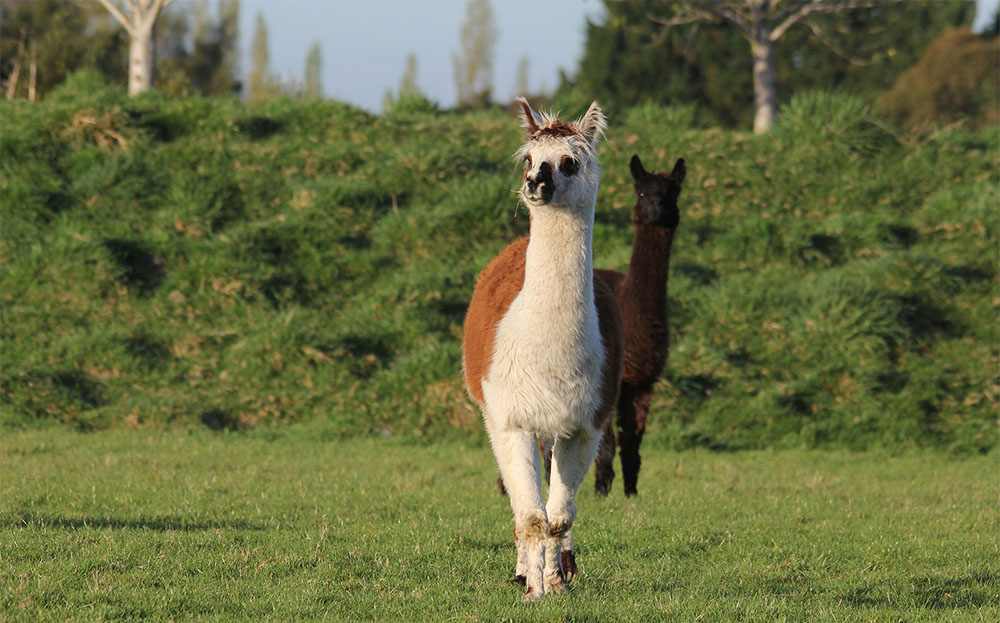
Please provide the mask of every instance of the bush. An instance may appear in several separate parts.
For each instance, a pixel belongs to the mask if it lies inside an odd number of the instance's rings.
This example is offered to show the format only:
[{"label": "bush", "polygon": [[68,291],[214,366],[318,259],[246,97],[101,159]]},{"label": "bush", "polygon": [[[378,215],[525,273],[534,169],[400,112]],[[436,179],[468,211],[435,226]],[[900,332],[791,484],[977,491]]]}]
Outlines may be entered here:
[{"label": "bush", "polygon": [[982,38],[967,28],[957,28],[944,33],[928,46],[922,58],[912,67],[902,74],[893,87],[880,98],[879,104],[893,119],[912,132],[925,133],[933,128],[966,121],[974,128],[1000,124],[1000,38]]}]

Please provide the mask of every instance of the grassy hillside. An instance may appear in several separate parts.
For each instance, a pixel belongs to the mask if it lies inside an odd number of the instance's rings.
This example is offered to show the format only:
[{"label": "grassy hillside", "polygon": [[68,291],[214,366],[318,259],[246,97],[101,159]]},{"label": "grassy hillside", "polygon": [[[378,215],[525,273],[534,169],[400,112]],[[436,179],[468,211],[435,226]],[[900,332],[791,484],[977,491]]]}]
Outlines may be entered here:
[{"label": "grassy hillside", "polygon": [[[232,99],[169,100],[152,93],[134,99],[79,74],[45,103],[0,103],[2,358],[2,422],[8,429],[60,421],[82,429],[167,423],[241,429],[312,420],[326,434],[463,435],[478,429],[478,415],[465,396],[460,377],[460,333],[464,310],[478,270],[505,244],[528,229],[528,213],[514,208],[520,166],[509,158],[521,140],[516,119],[501,109],[463,114],[406,111],[378,117],[336,102],[303,103],[279,100],[255,109]],[[792,101],[775,133],[764,137],[692,126],[692,110],[646,106],[610,120],[594,240],[598,266],[624,269],[629,256],[632,195],[627,162],[634,152],[659,171],[681,155],[690,162],[672,268],[673,351],[650,420],[652,443],[732,449],[771,446],[939,446],[964,453],[996,446],[998,394],[997,272],[999,132],[950,133],[920,144],[901,138],[853,99],[815,93]]]}]

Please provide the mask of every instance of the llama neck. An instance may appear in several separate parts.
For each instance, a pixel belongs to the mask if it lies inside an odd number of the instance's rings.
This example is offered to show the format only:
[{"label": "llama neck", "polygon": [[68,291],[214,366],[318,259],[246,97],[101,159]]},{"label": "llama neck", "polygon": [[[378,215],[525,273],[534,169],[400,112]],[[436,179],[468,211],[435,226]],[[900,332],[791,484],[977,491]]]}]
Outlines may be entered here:
[{"label": "llama neck", "polygon": [[538,210],[532,214],[529,243],[526,253],[525,276],[523,291],[530,295],[537,295],[537,300],[561,308],[571,308],[573,304],[588,304],[593,308],[593,257],[592,248],[593,214],[592,209],[583,216],[558,208]]},{"label": "llama neck", "polygon": [[649,225],[636,225],[631,257],[624,285],[625,289],[633,294],[630,298],[638,304],[644,304],[657,309],[665,307],[668,287],[670,254],[675,230]]}]

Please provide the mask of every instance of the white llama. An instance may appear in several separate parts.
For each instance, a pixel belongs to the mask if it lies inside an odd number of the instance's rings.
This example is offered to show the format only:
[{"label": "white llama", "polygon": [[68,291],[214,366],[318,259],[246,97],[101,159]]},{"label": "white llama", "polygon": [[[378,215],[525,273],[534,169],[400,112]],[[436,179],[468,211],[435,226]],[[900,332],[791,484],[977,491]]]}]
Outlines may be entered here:
[{"label": "white llama", "polygon": [[[468,391],[482,409],[485,425],[513,509],[517,550],[517,577],[526,581],[525,601],[566,590],[565,583],[575,572],[570,529],[577,515],[574,498],[597,451],[602,429],[616,403],[622,367],[622,328],[615,296],[593,270],[592,237],[599,173],[596,145],[605,128],[605,117],[595,101],[580,119],[566,125],[553,116],[536,114],[524,99],[519,99],[527,139],[515,155],[526,162],[520,197],[531,213],[530,235],[509,245],[480,273],[464,324],[463,365]],[[538,438],[554,440],[548,503],[542,503]]]}]

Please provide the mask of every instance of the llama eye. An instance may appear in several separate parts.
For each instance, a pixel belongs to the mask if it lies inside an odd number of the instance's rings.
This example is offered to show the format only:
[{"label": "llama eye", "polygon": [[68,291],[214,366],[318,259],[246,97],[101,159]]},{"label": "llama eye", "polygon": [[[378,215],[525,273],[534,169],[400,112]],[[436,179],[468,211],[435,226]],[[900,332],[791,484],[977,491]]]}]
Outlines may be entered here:
[{"label": "llama eye", "polygon": [[579,166],[576,160],[568,156],[564,156],[561,161],[559,168],[562,174],[568,177],[574,175],[578,172]]}]

